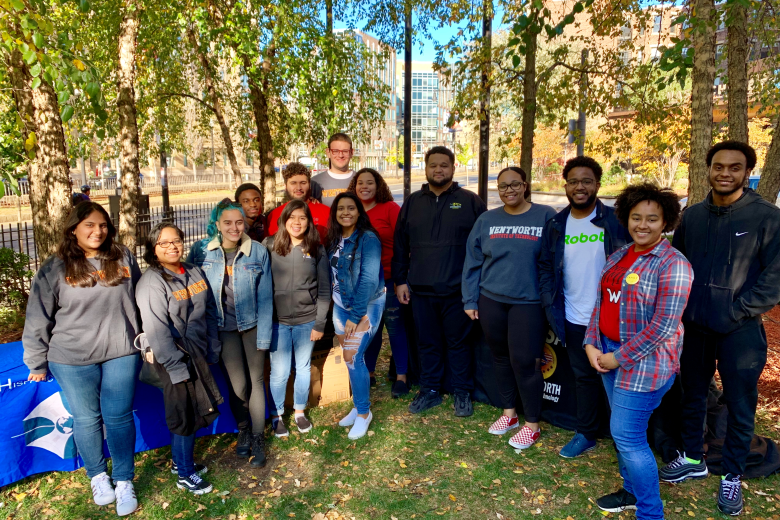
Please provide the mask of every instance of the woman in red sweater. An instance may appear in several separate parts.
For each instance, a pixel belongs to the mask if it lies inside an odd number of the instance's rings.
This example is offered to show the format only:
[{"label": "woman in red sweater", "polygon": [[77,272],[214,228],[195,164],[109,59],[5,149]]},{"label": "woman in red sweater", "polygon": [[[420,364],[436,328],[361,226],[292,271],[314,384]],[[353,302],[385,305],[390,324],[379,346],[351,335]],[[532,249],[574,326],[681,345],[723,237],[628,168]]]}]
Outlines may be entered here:
[{"label": "woman in red sweater", "polygon": [[406,375],[408,366],[408,342],[399,303],[395,295],[394,284],[390,275],[391,263],[393,255],[393,242],[396,223],[401,207],[394,201],[391,191],[383,178],[375,169],[363,168],[356,173],[346,191],[355,192],[361,201],[373,227],[378,233],[382,246],[381,263],[384,270],[387,298],[382,320],[377,333],[366,351],[365,361],[371,376],[371,384],[375,384],[375,373],[376,363],[382,344],[382,330],[383,324],[387,329],[397,373],[397,378],[391,389],[394,399],[409,392]]}]

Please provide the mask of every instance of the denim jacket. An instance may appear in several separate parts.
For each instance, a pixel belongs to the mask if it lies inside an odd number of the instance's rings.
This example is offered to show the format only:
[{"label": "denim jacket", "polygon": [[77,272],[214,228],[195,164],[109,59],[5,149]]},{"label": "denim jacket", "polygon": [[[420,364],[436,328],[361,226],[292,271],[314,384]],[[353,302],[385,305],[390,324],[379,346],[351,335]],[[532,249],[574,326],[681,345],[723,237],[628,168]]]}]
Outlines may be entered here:
[{"label": "denim jacket", "polygon": [[[236,319],[239,331],[245,331],[257,326],[257,349],[269,350],[272,332],[273,300],[273,285],[268,250],[244,233],[234,263],[234,294],[236,309]],[[194,244],[189,253],[187,261],[201,267],[213,291],[217,309],[218,326],[224,326],[224,314],[222,306],[222,294],[225,269],[225,255],[220,243],[217,239],[209,241],[206,239]]]},{"label": "denim jacket", "polygon": [[[381,264],[381,243],[379,239],[373,232],[364,231],[360,241],[356,243],[357,232],[353,232],[351,236],[344,240],[344,247],[338,258],[337,271],[342,303],[344,307],[350,314],[349,320],[357,324],[366,314],[369,303],[380,296],[385,289],[383,270]],[[329,260],[333,258],[334,248],[328,251]]]},{"label": "denim jacket", "polygon": [[[547,222],[542,235],[542,247],[538,263],[540,296],[542,305],[545,310],[549,324],[564,346],[565,344],[565,303],[563,283],[564,272],[564,243],[566,231],[566,225],[572,206],[568,206]],[[632,240],[628,232],[618,221],[613,208],[604,205],[601,201],[597,199],[596,206],[596,217],[591,221],[595,226],[604,228],[604,242],[605,257],[609,256]],[[599,276],[600,273],[593,272],[593,277]]]}]

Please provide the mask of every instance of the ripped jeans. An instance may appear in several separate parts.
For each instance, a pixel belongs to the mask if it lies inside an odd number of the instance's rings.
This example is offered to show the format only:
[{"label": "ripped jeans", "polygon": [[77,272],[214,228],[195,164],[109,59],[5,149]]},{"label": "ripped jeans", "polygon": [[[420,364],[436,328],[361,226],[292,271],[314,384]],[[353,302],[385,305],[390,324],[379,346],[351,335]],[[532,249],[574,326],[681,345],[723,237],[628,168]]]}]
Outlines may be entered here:
[{"label": "ripped jeans", "polygon": [[406,329],[401,311],[401,306],[394,291],[394,283],[392,279],[386,279],[385,283],[386,289],[386,300],[381,322],[375,335],[365,354],[365,361],[369,372],[374,372],[382,344],[382,326],[387,329],[392,354],[395,364],[397,375],[407,374],[408,366],[409,350]]},{"label": "ripped jeans", "polygon": [[[367,314],[369,321],[369,330],[355,333],[348,340],[344,340],[343,347],[345,361],[348,369],[353,395],[353,403],[359,414],[367,414],[370,410],[370,400],[369,396],[370,382],[369,372],[365,363],[365,353],[372,339],[377,332],[384,308],[386,294],[382,293],[379,297],[368,303]],[[336,335],[345,335],[345,325],[349,318],[349,312],[334,303],[333,310],[333,321]]]}]

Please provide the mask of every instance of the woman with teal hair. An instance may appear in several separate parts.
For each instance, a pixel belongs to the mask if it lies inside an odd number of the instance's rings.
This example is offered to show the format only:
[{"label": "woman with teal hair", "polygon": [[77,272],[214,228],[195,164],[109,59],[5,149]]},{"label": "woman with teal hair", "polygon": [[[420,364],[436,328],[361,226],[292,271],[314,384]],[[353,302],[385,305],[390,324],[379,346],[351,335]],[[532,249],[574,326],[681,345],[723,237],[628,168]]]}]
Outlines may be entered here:
[{"label": "woman with teal hair", "polygon": [[224,199],[212,211],[207,230],[209,237],[195,244],[190,251],[187,261],[202,268],[211,287],[216,303],[219,332],[219,338],[222,343],[221,366],[229,382],[230,395],[229,403],[239,429],[236,453],[239,458],[250,458],[252,466],[263,467],[266,461],[264,441],[265,419],[264,369],[265,353],[270,347],[272,331],[273,299],[272,278],[268,250],[245,234],[245,216],[240,204]]}]

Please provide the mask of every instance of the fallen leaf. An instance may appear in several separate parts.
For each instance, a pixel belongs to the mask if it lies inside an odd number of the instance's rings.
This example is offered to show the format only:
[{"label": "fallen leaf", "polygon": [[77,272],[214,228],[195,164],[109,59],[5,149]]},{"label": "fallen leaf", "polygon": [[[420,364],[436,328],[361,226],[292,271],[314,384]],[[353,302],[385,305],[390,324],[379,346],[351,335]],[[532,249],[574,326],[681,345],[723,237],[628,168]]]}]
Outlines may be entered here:
[{"label": "fallen leaf", "polygon": [[458,501],[457,500],[455,496],[451,494],[449,494],[449,499],[454,502]]},{"label": "fallen leaf", "polygon": [[341,464],[341,466],[345,467],[349,466],[349,461],[343,461]]},{"label": "fallen leaf", "polygon": [[208,509],[202,504],[198,504],[198,505],[195,512],[198,512],[204,510]]},{"label": "fallen leaf", "polygon": [[492,481],[494,484],[501,485],[501,480],[499,479],[495,479]]},{"label": "fallen leaf", "polygon": [[168,508],[169,507],[169,503],[168,502],[164,502],[162,505],[162,509],[164,510]]},{"label": "fallen leaf", "polygon": [[465,462],[461,462],[459,467],[468,468],[468,466]]},{"label": "fallen leaf", "polygon": [[247,485],[248,488],[251,489],[257,486],[257,483],[253,482]]},{"label": "fallen leaf", "polygon": [[373,430],[369,430],[368,432],[368,436],[370,437],[375,435],[375,432]]},{"label": "fallen leaf", "polygon": [[23,501],[27,495],[27,493],[20,493],[18,494],[14,494],[15,499],[19,502]]},{"label": "fallen leaf", "polygon": [[694,512],[693,512],[689,510],[687,513],[689,516],[694,517],[695,517],[695,516]]}]

